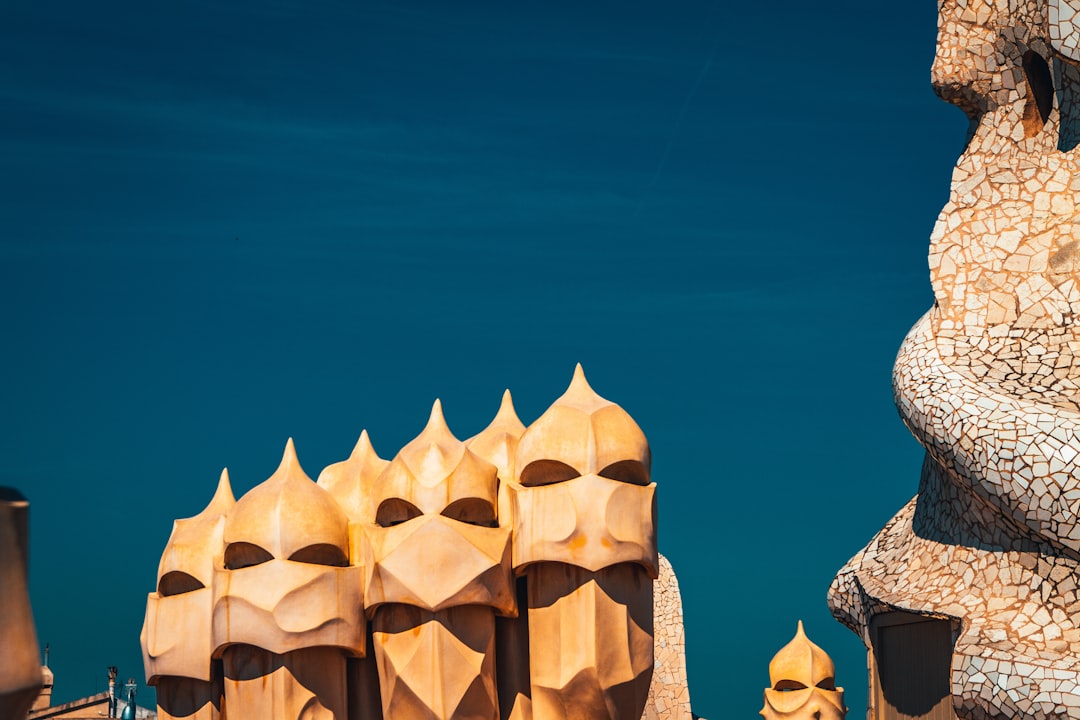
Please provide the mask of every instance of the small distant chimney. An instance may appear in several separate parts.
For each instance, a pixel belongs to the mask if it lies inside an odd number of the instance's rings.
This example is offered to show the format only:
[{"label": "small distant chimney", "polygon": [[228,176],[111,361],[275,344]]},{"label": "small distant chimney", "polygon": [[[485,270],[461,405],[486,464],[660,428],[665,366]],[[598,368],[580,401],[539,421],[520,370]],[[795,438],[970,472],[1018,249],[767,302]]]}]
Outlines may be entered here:
[{"label": "small distant chimney", "polygon": [[108,680],[108,718],[117,718],[117,710],[116,681],[118,669],[115,665],[108,668],[109,675]]},{"label": "small distant chimney", "polygon": [[32,710],[37,710],[47,708],[51,706],[51,698],[54,682],[54,675],[48,665],[50,648],[46,643],[44,655],[44,663],[41,668],[42,672],[42,689],[32,705]]}]

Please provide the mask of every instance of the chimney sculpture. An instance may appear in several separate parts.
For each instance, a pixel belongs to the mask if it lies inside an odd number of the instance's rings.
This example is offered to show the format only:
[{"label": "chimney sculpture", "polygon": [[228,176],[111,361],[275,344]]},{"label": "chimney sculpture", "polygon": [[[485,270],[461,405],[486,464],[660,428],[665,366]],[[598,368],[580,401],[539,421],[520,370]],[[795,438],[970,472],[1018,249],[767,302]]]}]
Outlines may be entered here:
[{"label": "chimney sculpture", "polygon": [[227,470],[222,470],[216,494],[203,511],[192,518],[176,520],[159,564],[157,590],[149,595],[141,640],[148,683],[157,686],[159,716],[163,719],[220,720],[223,690],[221,673],[212,668],[212,626],[214,571],[222,562],[222,539],[226,515],[235,504]]},{"label": "chimney sculpture", "polygon": [[847,711],[843,699],[843,688],[835,687],[835,667],[827,653],[807,638],[800,619],[795,637],[776,654],[770,663],[769,670],[771,687],[764,690],[764,706],[760,713],[766,720],[844,720]]},{"label": "chimney sculpture", "polygon": [[[527,720],[532,717],[531,690],[529,670],[528,619],[524,579],[518,579],[515,586],[518,611],[516,616],[496,617],[496,648],[498,692],[501,718],[505,720]],[[510,391],[506,390],[496,416],[486,428],[466,442],[466,446],[476,455],[496,466],[499,483],[498,510],[500,525],[513,528],[513,509],[508,490],[513,479],[516,448],[525,428],[515,412]]]},{"label": "chimney sculpture", "polygon": [[[317,484],[327,490],[349,517],[350,558],[361,558],[364,553],[364,529],[376,519],[371,492],[377,478],[390,462],[377,456],[366,430],[363,430],[350,456],[345,460],[328,466],[320,473]],[[364,656],[346,659],[348,698],[348,720],[379,720],[383,717],[376,660],[370,651]],[[365,648],[372,645],[370,623],[366,629]]]},{"label": "chimney sculpture", "polygon": [[0,597],[0,638],[3,642],[0,651],[0,718],[23,718],[43,686],[43,672],[38,660],[38,648],[29,595],[28,570],[28,527],[29,503],[16,489],[0,486]]},{"label": "chimney sculpture", "polygon": [[48,642],[45,647],[44,660],[41,670],[42,674],[42,684],[40,693],[35,699],[31,707],[32,711],[50,707],[51,703],[53,689],[55,682],[55,675],[49,666],[50,648]]},{"label": "chimney sculpture", "polygon": [[385,718],[410,718],[499,720],[495,667],[495,612],[508,616],[516,613],[510,564],[509,528],[499,526],[497,469],[477,456],[451,434],[437,399],[424,432],[404,447],[378,477],[372,494],[376,509],[376,522],[368,527],[365,601],[372,625]]},{"label": "chimney sculpture", "polygon": [[216,570],[212,637],[215,655],[223,660],[225,706],[232,717],[290,720],[347,720],[347,658],[365,654],[365,627],[362,615],[362,568],[350,561],[349,520],[332,496],[303,473],[290,438],[279,467],[270,478],[240,499],[225,518],[223,565]]},{"label": "chimney sculpture", "polygon": [[[893,369],[894,397],[902,419],[926,451],[917,495],[837,574],[828,597],[834,615],[860,635],[871,652],[871,679],[882,717],[890,706],[940,704],[961,718],[1080,718],[1080,519],[1080,57],[1080,3],[1076,0],[943,0],[938,3],[938,39],[931,80],[938,96],[963,110],[970,120],[967,144],[953,171],[950,195],[931,234],[929,264],[935,304],[905,337]],[[920,647],[918,663],[876,663],[910,647]],[[916,671],[935,668],[927,678]]]},{"label": "chimney sculpture", "polygon": [[643,432],[623,409],[592,391],[579,364],[568,390],[521,436],[516,455],[517,481],[509,486],[514,508],[514,571],[527,576],[532,702],[534,717],[546,719],[582,717],[637,720],[646,704],[653,666],[653,580],[658,574],[655,522],[655,484],[650,483],[650,451]]},{"label": "chimney sculpture", "polygon": [[[653,579],[657,577],[655,486],[649,479],[650,450],[643,434],[625,410],[593,393],[579,365],[568,391],[527,430],[515,413],[508,392],[493,423],[465,443],[452,436],[437,400],[425,429],[389,462],[378,457],[364,431],[349,459],[326,467],[315,484],[301,470],[290,439],[277,472],[234,503],[225,473],[216,496],[199,516],[177,522],[159,567],[158,591],[150,594],[142,640],[149,683],[158,685],[159,711],[164,718],[299,720],[554,720],[582,717],[639,720],[649,693],[653,664]],[[690,717],[685,685],[653,688],[659,704],[648,717],[677,720]],[[667,661],[681,668],[681,644]],[[682,697],[685,702],[665,709],[669,697]],[[679,608],[663,608],[680,622]],[[661,587],[676,587],[669,576]]]}]

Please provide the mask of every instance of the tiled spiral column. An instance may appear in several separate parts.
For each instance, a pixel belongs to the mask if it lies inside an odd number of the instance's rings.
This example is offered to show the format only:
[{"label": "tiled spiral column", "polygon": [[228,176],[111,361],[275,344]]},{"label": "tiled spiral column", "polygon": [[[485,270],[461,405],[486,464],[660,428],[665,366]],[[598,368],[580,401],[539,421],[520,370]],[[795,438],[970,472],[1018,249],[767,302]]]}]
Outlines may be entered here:
[{"label": "tiled spiral column", "polygon": [[950,197],[932,233],[929,261],[935,304],[906,337],[894,367],[894,393],[901,417],[927,451],[918,494],[838,575],[829,594],[834,614],[872,644],[871,625],[878,614],[898,610],[956,621],[950,680],[954,708],[961,718],[1080,718],[1080,604],[1077,589],[1080,560],[1080,254],[1080,109],[1079,24],[1072,24],[1074,0],[946,0],[939,4],[938,47],[932,74],[937,94],[962,108],[972,121],[969,141],[953,172]]}]

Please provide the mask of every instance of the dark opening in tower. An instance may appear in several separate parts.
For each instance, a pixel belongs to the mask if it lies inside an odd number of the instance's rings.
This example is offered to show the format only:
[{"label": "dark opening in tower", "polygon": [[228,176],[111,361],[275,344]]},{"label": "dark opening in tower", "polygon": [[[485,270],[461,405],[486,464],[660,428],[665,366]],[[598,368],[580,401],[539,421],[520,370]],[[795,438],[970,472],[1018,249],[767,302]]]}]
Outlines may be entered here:
[{"label": "dark opening in tower", "polygon": [[1041,55],[1029,49],[1023,56],[1022,63],[1027,85],[1027,98],[1024,108],[1022,121],[1026,138],[1033,137],[1039,133],[1047,121],[1053,106],[1054,87],[1050,69],[1045,59]]},{"label": "dark opening in tower", "polygon": [[891,612],[874,617],[869,628],[873,645],[870,661],[872,720],[955,720],[950,687],[951,660],[955,639],[953,622],[905,612]]}]

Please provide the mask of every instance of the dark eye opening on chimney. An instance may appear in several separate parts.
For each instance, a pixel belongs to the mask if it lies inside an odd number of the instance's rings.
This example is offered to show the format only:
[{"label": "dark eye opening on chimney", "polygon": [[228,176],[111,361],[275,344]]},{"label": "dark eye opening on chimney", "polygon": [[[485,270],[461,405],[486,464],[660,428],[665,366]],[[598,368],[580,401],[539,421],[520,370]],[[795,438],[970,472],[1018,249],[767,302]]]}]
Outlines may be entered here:
[{"label": "dark eye opening on chimney", "polygon": [[1040,132],[1048,119],[1053,106],[1054,87],[1050,69],[1045,59],[1035,51],[1029,50],[1023,56],[1022,61],[1027,87],[1027,98],[1024,108],[1022,121],[1026,138],[1032,138]]}]

